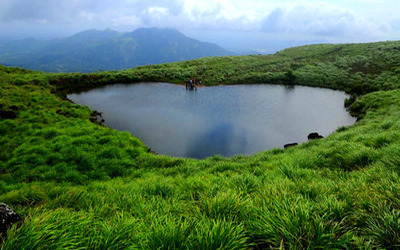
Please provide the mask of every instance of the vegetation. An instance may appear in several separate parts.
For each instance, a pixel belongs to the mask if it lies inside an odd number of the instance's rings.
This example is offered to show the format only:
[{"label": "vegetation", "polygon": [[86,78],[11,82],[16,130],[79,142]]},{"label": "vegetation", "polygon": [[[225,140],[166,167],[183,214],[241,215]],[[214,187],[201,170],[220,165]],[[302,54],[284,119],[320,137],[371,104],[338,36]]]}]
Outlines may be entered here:
[{"label": "vegetation", "polygon": [[[16,118],[0,118],[0,200],[12,206],[24,219],[19,227],[13,227],[1,245],[2,249],[111,248],[169,249],[176,248],[194,249],[331,248],[367,248],[392,249],[400,247],[400,88],[400,41],[370,44],[316,45],[288,49],[274,55],[213,58],[136,68],[123,71],[86,74],[48,74],[15,68],[0,67],[0,110],[14,113]],[[311,141],[285,150],[278,149],[262,152],[252,156],[236,156],[232,158],[214,156],[204,160],[197,160],[154,155],[136,138],[125,132],[119,132],[89,121],[92,113],[88,108],[73,104],[62,98],[65,93],[117,82],[164,81],[179,83],[193,76],[201,76],[204,84],[285,83],[291,78],[294,84],[326,87],[345,90],[353,96],[348,102],[353,113],[361,119],[353,126],[340,128],[325,139]]]},{"label": "vegetation", "polygon": [[198,58],[208,56],[215,56],[232,55],[233,53],[225,50],[217,45],[198,41],[185,36],[181,33],[173,29],[145,28],[141,28],[129,33],[122,33],[108,29],[103,31],[93,30],[84,31],[67,38],[45,41],[30,39],[8,42],[0,45],[0,64],[23,67],[29,69],[40,70],[48,72],[90,72],[100,70],[114,70],[130,68],[137,66],[167,62],[173,62]]}]

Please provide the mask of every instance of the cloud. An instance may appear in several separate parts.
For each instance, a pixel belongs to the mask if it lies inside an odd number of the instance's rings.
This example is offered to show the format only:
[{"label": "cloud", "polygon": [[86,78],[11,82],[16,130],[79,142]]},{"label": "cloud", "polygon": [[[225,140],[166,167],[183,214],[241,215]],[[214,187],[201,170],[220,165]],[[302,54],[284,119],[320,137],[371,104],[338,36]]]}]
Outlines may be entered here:
[{"label": "cloud", "polygon": [[261,29],[264,31],[269,32],[273,32],[282,31],[282,24],[281,22],[283,21],[285,13],[285,11],[280,8],[277,8],[271,12],[266,18],[265,22],[263,24]]},{"label": "cloud", "polygon": [[153,1],[109,0],[98,1],[96,0],[0,0],[0,19],[4,22],[13,22],[11,21],[28,22],[38,19],[46,20],[59,23],[66,22],[78,22],[85,21],[89,15],[91,20],[98,20],[111,19],[117,16],[128,16],[128,14],[134,14],[137,16],[145,12],[150,9],[167,9],[168,13],[173,15],[181,12],[182,8],[180,1],[171,1],[161,0],[155,5],[151,3]]},{"label": "cloud", "polygon": [[280,37],[314,37],[317,41],[321,37],[326,40],[340,38],[350,40],[362,37],[366,39],[378,39],[393,38],[400,36],[400,29],[398,16],[399,6],[396,0],[299,0],[282,0],[278,1],[262,0],[209,0],[93,0],[0,0],[0,36],[14,35],[18,33],[22,36],[34,36],[39,33],[56,36],[63,36],[92,28],[101,29],[110,28],[120,31],[131,31],[140,27],[169,27],[184,31],[213,32],[243,32],[250,39],[249,35],[259,32]]},{"label": "cloud", "polygon": [[126,16],[119,16],[111,19],[110,21],[110,25],[116,27],[133,27],[140,26],[142,23],[142,21],[138,16],[134,15],[130,15]]},{"label": "cloud", "polygon": [[285,9],[277,8],[270,13],[265,19],[261,26],[261,30],[268,33],[282,33],[305,34],[318,36],[355,38],[360,36],[369,38],[380,37],[391,30],[391,25],[384,21],[378,23],[373,21],[368,20],[364,17],[359,15],[353,11],[348,9],[329,4],[318,4],[304,3],[300,5],[296,5]]},{"label": "cloud", "polygon": [[0,5],[2,10],[0,20],[7,22],[16,20],[21,21],[25,20],[26,21],[30,21],[39,19],[44,20],[52,19],[57,17],[56,13],[47,11],[48,7],[52,8],[56,7],[55,2],[51,0],[35,1],[11,0],[2,0]]}]

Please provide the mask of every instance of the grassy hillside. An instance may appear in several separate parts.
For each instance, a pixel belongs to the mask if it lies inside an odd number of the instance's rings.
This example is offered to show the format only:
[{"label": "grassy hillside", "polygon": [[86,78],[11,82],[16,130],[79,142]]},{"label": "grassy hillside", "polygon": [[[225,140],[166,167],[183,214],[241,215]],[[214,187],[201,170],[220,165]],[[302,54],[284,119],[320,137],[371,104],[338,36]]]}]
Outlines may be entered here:
[{"label": "grassy hillside", "polygon": [[[24,218],[20,228],[14,227],[0,246],[4,249],[104,248],[115,249],[127,248],[156,249],[183,248],[187,249],[340,248],[382,248],[391,249],[400,247],[400,91],[399,87],[400,59],[400,41],[370,44],[316,45],[288,49],[274,55],[213,58],[136,68],[123,71],[86,74],[48,74],[13,68],[0,67],[0,110],[15,113],[16,119],[0,119],[0,201],[9,204]],[[340,128],[326,139],[311,141],[289,149],[276,149],[249,156],[237,156],[230,158],[214,156],[204,160],[196,160],[154,155],[148,152],[148,148],[128,133],[118,132],[90,121],[92,114],[88,108],[73,104],[61,98],[65,93],[118,82],[157,81],[181,82],[199,75],[204,84],[284,83],[327,87],[346,91],[353,96],[350,109],[361,118],[354,126]]]}]

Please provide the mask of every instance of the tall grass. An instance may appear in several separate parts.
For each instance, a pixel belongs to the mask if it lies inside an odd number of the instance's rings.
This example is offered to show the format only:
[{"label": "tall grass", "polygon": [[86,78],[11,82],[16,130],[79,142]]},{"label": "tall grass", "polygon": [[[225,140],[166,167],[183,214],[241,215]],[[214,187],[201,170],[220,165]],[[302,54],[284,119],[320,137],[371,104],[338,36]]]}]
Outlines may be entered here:
[{"label": "tall grass", "polygon": [[[397,42],[354,45],[322,45],[289,49],[272,56],[255,56],[228,58],[211,58],[195,61],[145,67],[119,72],[100,72],[97,83],[91,75],[79,74],[47,74],[0,66],[0,108],[7,110],[13,105],[19,106],[16,119],[0,119],[0,201],[11,205],[23,218],[22,223],[13,227],[0,247],[4,249],[171,249],[260,249],[271,248],[294,249],[312,248],[353,249],[377,248],[392,249],[399,248],[400,174],[400,90],[393,90],[399,87]],[[339,129],[323,140],[311,141],[289,149],[275,149],[250,156],[238,156],[231,158],[215,156],[202,160],[176,158],[151,154],[146,146],[128,133],[119,132],[89,121],[91,110],[61,99],[62,91],[111,83],[107,78],[130,80],[130,74],[137,79],[153,79],[161,73],[178,82],[206,64],[209,70],[204,73],[204,80],[208,79],[211,83],[242,83],[247,80],[256,81],[272,79],[274,84],[282,80],[288,67],[293,69],[294,83],[328,87],[345,90],[354,96],[350,103],[352,112],[363,118],[353,126]],[[241,68],[233,71],[232,64]]]}]

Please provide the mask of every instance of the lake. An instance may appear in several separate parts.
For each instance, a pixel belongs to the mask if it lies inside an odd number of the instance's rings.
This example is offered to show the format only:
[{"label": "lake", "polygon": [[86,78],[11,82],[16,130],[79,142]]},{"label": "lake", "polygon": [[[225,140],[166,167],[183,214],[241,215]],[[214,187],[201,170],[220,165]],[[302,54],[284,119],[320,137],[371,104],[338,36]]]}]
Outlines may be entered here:
[{"label": "lake", "polygon": [[307,135],[312,132],[317,132],[325,137],[335,131],[338,127],[352,125],[356,119],[350,116],[344,107],[344,101],[347,95],[343,92],[326,89],[299,86],[291,87],[279,85],[268,85],[264,84],[205,87],[199,88],[195,91],[186,90],[184,86],[162,83],[140,83],[138,84],[121,84],[111,85],[81,93],[68,95],[69,99],[76,103],[89,106],[93,110],[103,112],[103,117],[106,125],[120,131],[127,131],[139,138],[154,151],[161,154],[184,157],[203,158],[217,154],[225,156],[231,156],[239,154],[247,155],[273,148],[283,148],[284,144],[295,142],[299,143],[307,141]]}]

